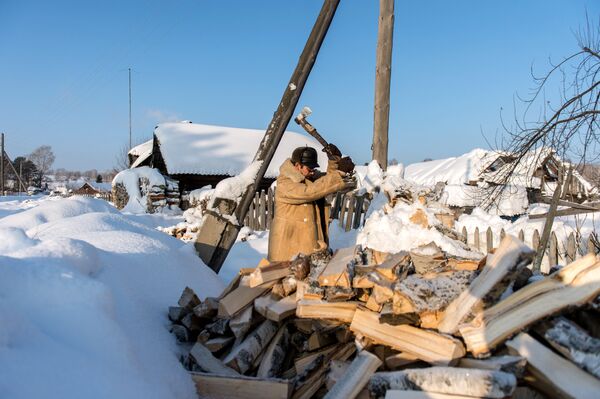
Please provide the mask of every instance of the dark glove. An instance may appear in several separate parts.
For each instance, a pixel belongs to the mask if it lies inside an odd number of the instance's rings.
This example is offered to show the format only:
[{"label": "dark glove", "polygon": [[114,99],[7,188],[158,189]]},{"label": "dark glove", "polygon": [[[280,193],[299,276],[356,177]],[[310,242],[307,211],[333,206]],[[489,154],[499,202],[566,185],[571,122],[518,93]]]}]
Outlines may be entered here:
[{"label": "dark glove", "polygon": [[331,143],[324,147],[322,151],[326,153],[327,155],[329,160],[336,160],[340,158],[341,158],[342,154],[338,147]]},{"label": "dark glove", "polygon": [[339,191],[346,192],[356,189],[357,185],[356,178],[352,175],[348,175],[344,177],[343,176],[344,187]]},{"label": "dark glove", "polygon": [[355,166],[351,158],[346,156],[346,157],[341,158],[338,162],[338,170],[339,170],[345,173],[350,173],[354,170]]}]

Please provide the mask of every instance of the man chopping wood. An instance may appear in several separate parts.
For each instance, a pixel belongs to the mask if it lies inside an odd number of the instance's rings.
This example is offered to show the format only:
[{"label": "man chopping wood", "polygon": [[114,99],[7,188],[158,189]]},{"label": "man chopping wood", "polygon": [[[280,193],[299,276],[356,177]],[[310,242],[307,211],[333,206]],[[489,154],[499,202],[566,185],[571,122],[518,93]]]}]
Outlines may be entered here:
[{"label": "man chopping wood", "polygon": [[329,211],[330,207],[325,197],[330,194],[340,191],[347,191],[356,187],[356,183],[351,173],[354,166],[349,157],[341,158],[341,153],[335,145],[330,144],[322,150],[328,154],[329,161],[326,174],[318,171],[317,152],[313,147],[298,147],[293,152],[291,158],[286,159],[280,168],[275,196],[275,210],[270,232],[268,256],[269,261],[284,261],[289,260],[301,253],[307,255],[327,248],[329,243],[328,236]]}]

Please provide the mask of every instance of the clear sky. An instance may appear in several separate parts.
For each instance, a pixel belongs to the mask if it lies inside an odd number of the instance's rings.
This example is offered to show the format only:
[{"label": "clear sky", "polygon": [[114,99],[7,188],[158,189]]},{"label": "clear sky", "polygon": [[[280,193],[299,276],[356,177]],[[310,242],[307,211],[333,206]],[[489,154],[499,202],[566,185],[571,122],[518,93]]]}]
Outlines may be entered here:
[{"label": "clear sky", "polygon": [[[29,153],[41,144],[51,145],[56,155],[55,167],[104,170],[112,167],[119,148],[128,144],[128,67],[133,68],[133,142],[150,138],[156,123],[183,119],[207,124],[264,129],[272,117],[323,2],[315,0],[285,0],[66,1],[0,0],[0,131],[6,133],[7,152],[13,157]],[[544,71],[549,58],[558,59],[578,50],[574,32],[584,24],[586,11],[592,21],[599,21],[600,0],[509,0],[497,1],[463,0],[412,1],[396,0],[392,77],[389,157],[407,163],[459,155],[475,147],[486,147],[500,129],[500,107],[511,112],[515,93],[526,95],[533,86],[529,70]],[[298,106],[312,107],[311,121],[323,135],[360,163],[370,160],[371,152],[378,0],[342,0]],[[290,130],[302,131],[291,121]]]}]

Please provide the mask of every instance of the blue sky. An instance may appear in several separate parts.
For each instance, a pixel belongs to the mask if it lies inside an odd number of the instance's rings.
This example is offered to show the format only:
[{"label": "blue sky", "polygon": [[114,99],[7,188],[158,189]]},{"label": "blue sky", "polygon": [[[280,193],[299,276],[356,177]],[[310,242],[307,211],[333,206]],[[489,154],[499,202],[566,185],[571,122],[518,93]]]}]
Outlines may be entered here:
[{"label": "blue sky", "polygon": [[[198,123],[264,129],[275,110],[322,4],[317,0],[197,1],[59,1],[0,0],[0,130],[6,134],[7,150],[12,157],[28,153],[40,145],[51,144],[56,155],[55,167],[82,169],[110,169],[120,148],[128,143],[128,67],[133,68],[133,142],[149,139],[157,122],[188,119]],[[487,147],[501,129],[500,107],[511,117],[515,93],[526,95],[533,86],[529,70],[544,71],[550,57],[557,60],[577,50],[574,32],[584,24],[586,12],[596,22],[600,13],[600,2],[592,0],[416,1],[397,0],[392,73],[389,156],[405,163],[459,155],[475,147]],[[342,0],[299,104],[313,108],[311,120],[321,133],[360,163],[370,160],[371,151],[378,0]],[[292,121],[290,130],[301,131]]]}]

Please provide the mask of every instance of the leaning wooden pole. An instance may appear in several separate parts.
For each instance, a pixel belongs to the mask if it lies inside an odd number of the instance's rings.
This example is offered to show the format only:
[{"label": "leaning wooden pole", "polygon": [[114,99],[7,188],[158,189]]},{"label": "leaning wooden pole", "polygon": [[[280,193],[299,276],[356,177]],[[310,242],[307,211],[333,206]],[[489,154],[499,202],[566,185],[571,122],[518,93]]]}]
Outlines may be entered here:
[{"label": "leaning wooden pole", "polygon": [[339,3],[339,0],[325,0],[321,10],[290,80],[285,89],[283,96],[259,146],[253,162],[260,162],[260,167],[253,183],[246,188],[233,211],[233,215],[220,215],[216,212],[207,213],[196,242],[195,247],[201,259],[215,271],[219,271],[236,239],[253,198],[258,184],[264,175],[278,146],[284,132],[292,116],[302,91],[310,73]]},{"label": "leaning wooden pole", "polygon": [[373,159],[378,161],[379,165],[386,171],[388,159],[388,138],[389,122],[391,68],[393,40],[394,12],[394,0],[380,0],[380,7],[378,31],[378,40],[376,54],[376,68],[375,91],[373,142]]}]

